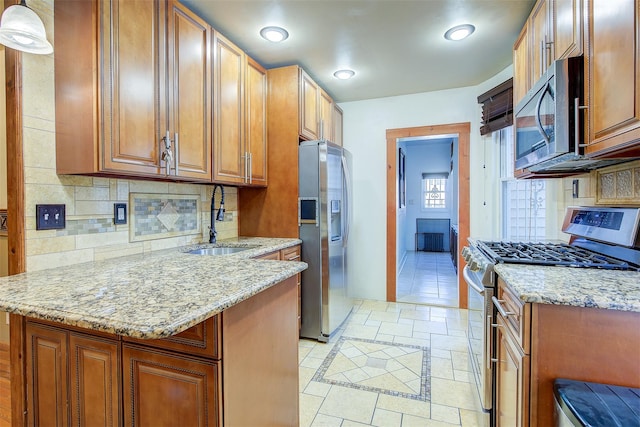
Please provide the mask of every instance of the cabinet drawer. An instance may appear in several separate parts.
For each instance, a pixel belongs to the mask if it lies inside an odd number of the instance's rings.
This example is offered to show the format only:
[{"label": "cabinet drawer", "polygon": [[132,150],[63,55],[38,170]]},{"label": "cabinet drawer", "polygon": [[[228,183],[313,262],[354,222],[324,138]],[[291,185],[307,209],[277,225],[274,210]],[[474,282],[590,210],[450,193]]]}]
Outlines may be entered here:
[{"label": "cabinet drawer", "polygon": [[288,248],[280,250],[281,254],[281,258],[282,260],[291,261],[300,261],[301,257],[300,245]]},{"label": "cabinet drawer", "polygon": [[505,321],[506,327],[513,335],[526,355],[530,353],[530,308],[531,304],[524,303],[515,296],[503,279],[499,278],[498,285],[497,302],[493,301],[499,311],[501,310],[505,313],[501,313]]},{"label": "cabinet drawer", "polygon": [[133,342],[147,346],[180,352],[192,355],[197,355],[214,359],[221,359],[220,342],[220,320],[218,314],[178,334],[167,338],[154,340],[123,337],[124,341]]}]

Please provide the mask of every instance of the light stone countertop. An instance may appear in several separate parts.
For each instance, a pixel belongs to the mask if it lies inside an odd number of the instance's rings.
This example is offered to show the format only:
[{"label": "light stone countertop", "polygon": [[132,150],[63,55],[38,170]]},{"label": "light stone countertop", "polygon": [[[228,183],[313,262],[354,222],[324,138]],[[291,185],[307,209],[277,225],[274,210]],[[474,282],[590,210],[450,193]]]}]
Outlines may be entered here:
[{"label": "light stone countertop", "polygon": [[[300,239],[256,238],[241,238],[222,241],[215,245],[202,244],[44,270],[0,278],[0,310],[84,328],[137,338],[162,338],[176,334],[306,269],[308,265],[303,262],[250,259],[264,254],[300,244]],[[192,255],[184,252],[195,248],[213,246],[247,246],[253,249],[227,255]]]},{"label": "light stone countertop", "polygon": [[626,311],[640,312],[640,272],[612,270],[606,270],[594,268],[581,268],[500,263],[495,265],[494,269],[515,293],[518,298],[524,302],[588,307]]}]

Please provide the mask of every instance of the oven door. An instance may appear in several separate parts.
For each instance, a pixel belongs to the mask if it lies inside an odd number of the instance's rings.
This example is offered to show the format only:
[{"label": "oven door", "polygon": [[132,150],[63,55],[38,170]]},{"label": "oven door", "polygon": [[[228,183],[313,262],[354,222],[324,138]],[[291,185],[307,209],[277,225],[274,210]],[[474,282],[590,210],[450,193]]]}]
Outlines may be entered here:
[{"label": "oven door", "polygon": [[493,329],[491,325],[494,318],[494,311],[492,300],[494,289],[490,287],[483,287],[479,277],[470,270],[467,265],[463,270],[463,275],[468,287],[468,335],[469,355],[483,411],[491,411],[493,394],[493,369],[491,360],[493,348]]}]

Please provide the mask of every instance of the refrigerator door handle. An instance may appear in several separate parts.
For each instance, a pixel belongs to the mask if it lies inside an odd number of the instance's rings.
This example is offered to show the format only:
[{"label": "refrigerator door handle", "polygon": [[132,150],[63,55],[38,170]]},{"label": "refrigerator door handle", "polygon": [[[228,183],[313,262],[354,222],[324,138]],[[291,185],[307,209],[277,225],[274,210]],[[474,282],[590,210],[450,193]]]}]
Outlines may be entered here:
[{"label": "refrigerator door handle", "polygon": [[348,242],[351,223],[351,181],[350,179],[351,175],[346,157],[341,155],[342,165],[342,171],[346,189],[345,190],[345,211],[346,221],[344,221],[345,227],[344,225],[343,247],[347,247]]}]

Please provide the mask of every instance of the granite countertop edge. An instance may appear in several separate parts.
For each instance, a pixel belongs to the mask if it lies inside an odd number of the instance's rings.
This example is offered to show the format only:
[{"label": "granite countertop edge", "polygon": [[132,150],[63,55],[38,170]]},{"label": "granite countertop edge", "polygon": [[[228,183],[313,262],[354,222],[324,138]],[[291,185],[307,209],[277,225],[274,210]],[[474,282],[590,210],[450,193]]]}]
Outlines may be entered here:
[{"label": "granite countertop edge", "polygon": [[[239,303],[276,284],[305,270],[308,264],[302,262],[253,259],[259,256],[302,244],[300,239],[266,238],[239,238],[211,244],[199,244],[135,255],[56,268],[0,278],[0,310],[24,316],[102,332],[140,339],[160,339],[177,334]],[[187,254],[190,249],[214,246],[242,246],[251,248],[234,254],[218,256]]]},{"label": "granite countertop edge", "polygon": [[640,312],[640,272],[632,271],[608,270],[588,268],[582,268],[512,264],[495,264],[495,270],[519,299],[526,303],[536,303],[596,308],[623,311]]}]

